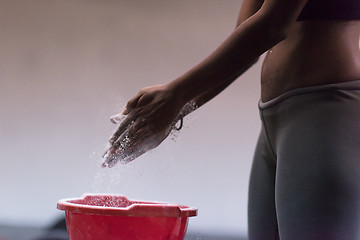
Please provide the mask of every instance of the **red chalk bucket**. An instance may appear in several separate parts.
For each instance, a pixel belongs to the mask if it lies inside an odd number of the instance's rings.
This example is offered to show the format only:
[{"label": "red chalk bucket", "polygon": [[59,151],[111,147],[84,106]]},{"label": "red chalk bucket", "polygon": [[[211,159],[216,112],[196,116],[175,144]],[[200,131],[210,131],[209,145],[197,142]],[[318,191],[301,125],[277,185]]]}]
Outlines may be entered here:
[{"label": "red chalk bucket", "polygon": [[87,194],[79,198],[58,200],[57,209],[65,211],[67,230],[71,240],[163,240],[183,240],[186,233],[189,217],[197,216],[197,209],[181,205],[166,203],[130,200],[123,196],[117,195],[111,195]]}]

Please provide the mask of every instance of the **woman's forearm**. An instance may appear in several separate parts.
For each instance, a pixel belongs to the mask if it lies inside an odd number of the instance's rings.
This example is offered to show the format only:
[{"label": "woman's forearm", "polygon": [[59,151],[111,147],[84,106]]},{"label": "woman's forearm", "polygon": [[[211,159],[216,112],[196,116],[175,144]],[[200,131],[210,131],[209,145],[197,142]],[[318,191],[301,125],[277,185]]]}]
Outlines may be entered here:
[{"label": "woman's forearm", "polygon": [[248,66],[246,67],[237,75],[231,76],[233,77],[225,80],[227,81],[222,81],[218,84],[213,87],[209,90],[205,92],[202,93],[196,97],[189,103],[184,107],[180,114],[181,118],[187,115],[200,107],[212,99],[220,93],[225,89],[233,82],[243,73],[254,64],[257,62],[258,58]]}]

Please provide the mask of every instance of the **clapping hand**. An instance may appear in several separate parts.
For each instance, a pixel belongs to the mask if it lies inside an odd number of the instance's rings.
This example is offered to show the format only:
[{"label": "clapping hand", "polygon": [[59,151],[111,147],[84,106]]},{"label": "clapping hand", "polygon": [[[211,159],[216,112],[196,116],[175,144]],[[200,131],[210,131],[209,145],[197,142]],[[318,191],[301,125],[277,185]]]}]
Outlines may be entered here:
[{"label": "clapping hand", "polygon": [[179,115],[183,105],[175,95],[174,92],[168,89],[167,85],[159,85],[150,87],[143,89],[128,102],[122,113],[111,118],[112,122],[120,124],[110,139],[108,148],[104,154],[104,158],[103,167],[112,167],[119,162],[122,163],[128,163],[146,152],[158,146],[169,134],[179,119],[183,120]]}]

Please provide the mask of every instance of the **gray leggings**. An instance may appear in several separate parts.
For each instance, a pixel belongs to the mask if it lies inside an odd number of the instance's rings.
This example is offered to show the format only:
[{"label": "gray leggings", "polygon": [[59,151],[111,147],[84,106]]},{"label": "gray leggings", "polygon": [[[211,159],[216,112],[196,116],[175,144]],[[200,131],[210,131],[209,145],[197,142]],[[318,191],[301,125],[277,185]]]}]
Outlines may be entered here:
[{"label": "gray leggings", "polygon": [[360,80],[349,82],[297,89],[286,93],[266,103],[259,102],[260,115],[262,120],[262,127],[255,153],[250,179],[248,209],[248,228],[249,240],[360,240]]}]

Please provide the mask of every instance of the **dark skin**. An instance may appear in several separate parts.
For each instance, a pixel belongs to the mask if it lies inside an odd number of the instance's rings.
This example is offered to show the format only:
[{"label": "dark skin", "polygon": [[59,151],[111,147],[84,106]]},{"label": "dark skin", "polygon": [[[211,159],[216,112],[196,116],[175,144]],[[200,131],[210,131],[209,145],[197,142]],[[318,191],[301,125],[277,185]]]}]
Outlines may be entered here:
[{"label": "dark skin", "polygon": [[261,97],[264,102],[269,100],[283,93],[293,89],[304,87],[357,80],[360,79],[360,58],[359,43],[360,21],[346,21],[324,20],[322,21],[307,21],[294,23],[289,30],[289,36],[283,41],[275,46],[268,52],[263,65],[261,83]]},{"label": "dark skin", "polygon": [[285,92],[295,88],[360,79],[360,64],[359,37],[360,23],[356,21],[309,21],[299,22],[295,21],[308,0],[244,0],[239,16],[236,29],[214,52],[197,65],[176,79],[167,84],[148,87],[143,89],[128,102],[122,114],[127,115],[110,140],[110,147],[106,152],[103,166],[113,167],[118,161],[127,162],[131,161],[147,151],[156,147],[168,136],[180,116],[184,116],[195,109],[186,107],[188,103],[193,103],[198,107],[209,101],[228,86],[251,66],[255,63],[260,55],[267,52],[266,58],[263,64],[261,83],[261,98],[263,102],[267,101]]}]

